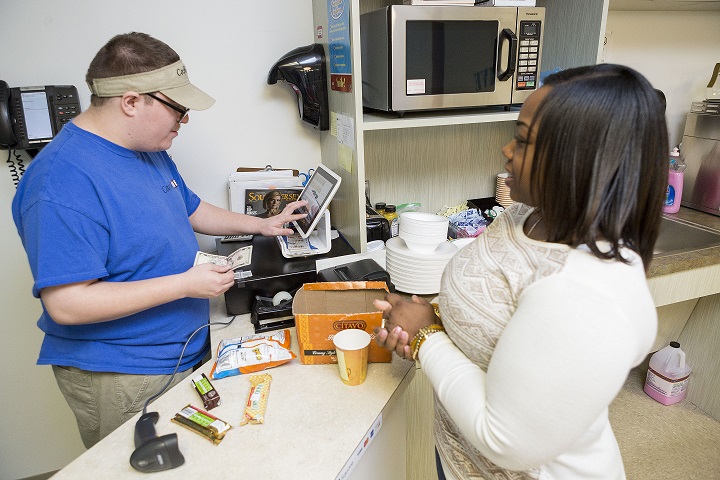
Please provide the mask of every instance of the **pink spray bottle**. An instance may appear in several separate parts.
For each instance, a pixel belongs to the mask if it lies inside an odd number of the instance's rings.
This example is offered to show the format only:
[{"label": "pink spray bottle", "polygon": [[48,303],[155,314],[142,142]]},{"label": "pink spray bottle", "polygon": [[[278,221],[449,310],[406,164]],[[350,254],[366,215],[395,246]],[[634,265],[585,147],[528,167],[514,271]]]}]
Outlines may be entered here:
[{"label": "pink spray bottle", "polygon": [[670,167],[668,177],[668,184],[665,202],[663,208],[663,213],[677,213],[680,207],[682,196],[683,185],[685,164],[680,155],[679,147],[675,147],[670,154]]}]

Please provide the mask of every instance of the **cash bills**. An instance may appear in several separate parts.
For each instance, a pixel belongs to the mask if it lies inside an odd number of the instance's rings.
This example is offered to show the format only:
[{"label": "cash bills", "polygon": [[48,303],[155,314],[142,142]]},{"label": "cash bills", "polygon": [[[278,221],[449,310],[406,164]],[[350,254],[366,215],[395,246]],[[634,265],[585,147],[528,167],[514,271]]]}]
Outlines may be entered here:
[{"label": "cash bills", "polygon": [[216,255],[198,251],[193,266],[206,263],[212,263],[221,266],[230,266],[234,270],[244,266],[250,265],[252,253],[252,245],[242,247],[227,256]]}]

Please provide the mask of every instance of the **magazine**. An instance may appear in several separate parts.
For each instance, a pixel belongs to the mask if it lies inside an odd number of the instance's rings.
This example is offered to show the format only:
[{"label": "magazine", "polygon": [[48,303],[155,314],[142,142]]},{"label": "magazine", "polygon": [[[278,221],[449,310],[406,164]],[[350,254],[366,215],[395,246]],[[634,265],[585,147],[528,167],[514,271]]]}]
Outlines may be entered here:
[{"label": "magazine", "polygon": [[302,187],[297,188],[259,189],[245,189],[245,214],[266,218],[281,213],[287,204],[297,200],[302,190]]}]

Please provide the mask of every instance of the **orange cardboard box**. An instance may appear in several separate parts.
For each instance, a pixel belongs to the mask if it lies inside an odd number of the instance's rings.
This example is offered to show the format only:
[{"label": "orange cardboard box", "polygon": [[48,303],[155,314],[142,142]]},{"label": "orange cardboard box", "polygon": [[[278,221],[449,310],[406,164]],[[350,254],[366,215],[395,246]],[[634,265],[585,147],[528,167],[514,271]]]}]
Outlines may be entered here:
[{"label": "orange cardboard box", "polygon": [[[295,320],[301,364],[319,364],[338,363],[333,340],[334,334],[344,329],[355,328],[366,330],[374,339],[374,328],[382,326],[382,313],[373,306],[373,299],[383,299],[388,291],[385,282],[329,282],[307,283],[295,293],[292,310]],[[392,352],[377,346],[373,339],[370,344],[368,362],[391,362]]]}]

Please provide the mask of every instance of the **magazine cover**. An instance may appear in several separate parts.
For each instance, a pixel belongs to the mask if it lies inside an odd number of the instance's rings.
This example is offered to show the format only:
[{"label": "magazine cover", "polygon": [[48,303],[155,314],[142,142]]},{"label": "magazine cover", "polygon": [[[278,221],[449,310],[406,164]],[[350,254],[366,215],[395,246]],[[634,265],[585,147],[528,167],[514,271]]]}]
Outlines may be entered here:
[{"label": "magazine cover", "polygon": [[261,189],[245,189],[245,214],[266,218],[279,214],[287,204],[297,200],[302,190],[302,187],[297,188]]}]

